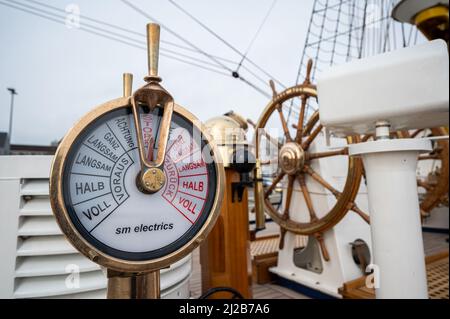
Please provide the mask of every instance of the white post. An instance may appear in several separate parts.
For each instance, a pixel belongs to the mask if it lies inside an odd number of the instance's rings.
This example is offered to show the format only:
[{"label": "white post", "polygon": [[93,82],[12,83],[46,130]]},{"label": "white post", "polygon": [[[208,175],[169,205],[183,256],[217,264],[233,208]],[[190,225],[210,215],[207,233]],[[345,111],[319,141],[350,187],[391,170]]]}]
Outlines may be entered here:
[{"label": "white post", "polygon": [[422,151],[431,151],[431,141],[414,139],[400,139],[398,140],[380,140],[358,144],[350,147],[350,155],[362,155],[366,172],[372,235],[373,261],[379,271],[379,287],[376,287],[376,299],[424,299],[428,298],[427,282],[417,187],[416,172],[418,155]]}]

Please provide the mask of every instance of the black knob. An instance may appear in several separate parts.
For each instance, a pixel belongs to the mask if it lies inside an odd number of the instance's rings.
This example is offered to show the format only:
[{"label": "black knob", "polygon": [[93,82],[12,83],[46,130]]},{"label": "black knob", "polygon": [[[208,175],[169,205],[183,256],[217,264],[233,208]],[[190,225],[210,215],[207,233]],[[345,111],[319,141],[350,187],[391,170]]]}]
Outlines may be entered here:
[{"label": "black knob", "polygon": [[233,151],[232,158],[230,165],[231,167],[239,173],[242,174],[250,173],[254,168],[256,164],[256,158],[254,154],[249,150],[247,146],[242,146],[237,148]]}]

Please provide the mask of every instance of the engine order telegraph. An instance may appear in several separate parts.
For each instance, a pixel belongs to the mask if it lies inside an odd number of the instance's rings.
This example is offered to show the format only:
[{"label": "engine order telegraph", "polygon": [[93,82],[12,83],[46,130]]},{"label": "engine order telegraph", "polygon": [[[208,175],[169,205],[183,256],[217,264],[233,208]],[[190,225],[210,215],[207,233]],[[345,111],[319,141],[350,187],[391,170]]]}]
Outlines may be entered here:
[{"label": "engine order telegraph", "polygon": [[166,267],[191,252],[206,236],[214,224],[218,215],[223,192],[224,174],[219,155],[200,122],[188,111],[175,103],[171,95],[162,87],[158,76],[159,26],[155,24],[148,24],[149,75],[144,80],[148,83],[130,96],[116,99],[99,106],[82,118],[67,134],[58,147],[51,170],[50,190],[52,207],[58,223],[70,242],[82,253],[95,262],[115,271],[139,273],[157,270]]}]

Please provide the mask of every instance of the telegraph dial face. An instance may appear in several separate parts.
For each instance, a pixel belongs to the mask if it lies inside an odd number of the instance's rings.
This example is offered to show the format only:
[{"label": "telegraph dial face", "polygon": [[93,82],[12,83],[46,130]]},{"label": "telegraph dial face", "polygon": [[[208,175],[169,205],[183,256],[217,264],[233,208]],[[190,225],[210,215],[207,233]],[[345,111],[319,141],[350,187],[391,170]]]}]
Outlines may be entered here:
[{"label": "telegraph dial face", "polygon": [[[64,232],[76,247],[90,258],[108,267],[123,270],[142,270],[149,266],[159,267],[179,255],[185,255],[197,245],[212,226],[218,213],[217,206],[221,191],[221,168],[215,159],[211,144],[204,138],[194,138],[202,135],[201,129],[194,125],[188,114],[182,115],[177,107],[172,118],[164,165],[165,184],[158,192],[151,194],[140,191],[136,181],[141,170],[138,145],[132,111],[130,107],[114,107],[106,106],[99,116],[92,114],[80,122],[62,143],[56,155],[52,170],[52,204],[59,213],[57,219]],[[158,135],[163,109],[155,108],[153,112],[142,110],[140,117],[145,153],[151,161],[157,153]]]}]

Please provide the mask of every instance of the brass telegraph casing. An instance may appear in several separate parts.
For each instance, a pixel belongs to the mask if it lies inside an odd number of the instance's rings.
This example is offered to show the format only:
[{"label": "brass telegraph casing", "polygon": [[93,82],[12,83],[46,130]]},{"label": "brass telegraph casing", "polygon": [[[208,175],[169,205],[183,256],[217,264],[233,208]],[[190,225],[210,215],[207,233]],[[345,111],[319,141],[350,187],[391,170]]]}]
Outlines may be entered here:
[{"label": "brass telegraph casing", "polygon": [[248,126],[245,119],[237,113],[231,111],[223,115],[212,118],[205,122],[205,126],[215,142],[221,155],[223,161],[224,167],[229,167],[232,160],[232,155],[237,147],[250,147],[246,137]]},{"label": "brass telegraph casing", "polygon": [[[224,170],[220,155],[217,151],[212,151],[217,173],[216,199],[213,204],[210,215],[198,233],[185,245],[180,249],[164,257],[149,261],[130,261],[114,258],[102,252],[91,244],[80,235],[70,218],[64,201],[62,184],[63,172],[69,150],[79,134],[84,131],[86,127],[98,118],[108,113],[118,109],[131,107],[130,97],[126,98],[119,98],[105,103],[95,108],[81,119],[68,133],[61,142],[57,150],[51,167],[50,184],[50,196],[51,206],[59,226],[68,240],[74,247],[91,260],[105,267],[113,270],[140,273],[164,268],[187,255],[198,246],[206,237],[214,225],[219,215],[224,186]],[[207,138],[213,150],[217,150],[215,144],[201,123],[197,120],[195,116],[179,105],[175,104],[174,111],[190,121]]]},{"label": "brass telegraph casing", "polygon": [[[107,102],[96,107],[82,118],[66,135],[61,142],[54,157],[51,168],[50,181],[50,198],[52,209],[58,224],[69,242],[79,251],[91,260],[108,269],[110,277],[121,282],[117,277],[122,273],[137,276],[147,273],[153,274],[138,281],[142,287],[142,296],[159,297],[159,269],[165,268],[187,255],[203,241],[211,230],[219,215],[224,189],[224,169],[220,155],[213,140],[198,119],[188,111],[174,102],[173,97],[158,83],[162,80],[158,75],[159,35],[159,26],[151,23],[147,27],[148,37],[148,50],[149,74],[145,79],[146,85],[131,94],[132,74],[124,74],[123,97]],[[69,213],[68,205],[73,205],[65,200],[68,191],[64,189],[66,168],[69,162],[69,154],[81,144],[83,135],[103,119],[107,124],[107,117],[120,111],[124,114],[132,114],[136,131],[137,146],[141,167],[139,175],[135,178],[147,192],[141,191],[144,196],[152,196],[164,186],[167,179],[163,169],[165,161],[168,141],[173,115],[186,122],[188,127],[201,133],[203,145],[208,145],[208,155],[212,162],[207,164],[214,172],[214,180],[209,203],[204,205],[209,208],[204,214],[200,223],[188,229],[192,234],[182,240],[172,249],[160,253],[155,257],[143,257],[135,258],[115,257],[102,248],[105,244],[91,239],[91,232],[79,225],[80,221],[76,219],[77,227],[74,223],[73,212]],[[140,109],[145,107],[162,113],[159,127],[158,144],[156,158],[147,154],[144,148],[141,126]],[[153,146],[149,144],[148,148],[153,152]],[[151,285],[152,289],[145,288],[144,285]],[[140,190],[137,184],[133,191]],[[122,144],[124,154],[128,154]],[[126,253],[134,255],[134,250]],[[113,135],[113,130],[106,124]],[[136,163],[129,157],[132,164]],[[124,296],[121,292],[118,296]],[[106,207],[108,203],[104,202]]]}]

